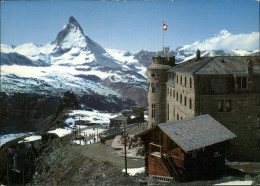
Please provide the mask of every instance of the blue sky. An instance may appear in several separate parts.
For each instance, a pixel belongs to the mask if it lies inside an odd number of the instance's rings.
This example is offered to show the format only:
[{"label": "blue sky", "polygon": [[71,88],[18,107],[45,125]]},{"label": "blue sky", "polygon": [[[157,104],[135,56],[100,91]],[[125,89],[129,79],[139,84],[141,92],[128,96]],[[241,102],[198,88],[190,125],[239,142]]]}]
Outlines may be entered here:
[{"label": "blue sky", "polygon": [[179,45],[190,44],[198,40],[202,40],[211,37],[222,29],[226,29],[233,34],[249,34],[253,32],[259,32],[259,2],[256,0],[198,0],[194,1],[188,0],[177,0],[173,1],[163,0],[161,1],[122,1],[118,2],[86,1],[9,1],[1,2],[1,43],[19,45],[25,43],[32,42],[39,45],[52,42],[63,26],[67,23],[70,16],[74,16],[78,20],[82,27],[85,34],[105,48],[108,48],[131,51],[136,51],[142,49],[146,49],[156,51],[161,49],[162,45],[162,21],[169,25],[168,29],[165,33],[165,44],[174,49]]}]

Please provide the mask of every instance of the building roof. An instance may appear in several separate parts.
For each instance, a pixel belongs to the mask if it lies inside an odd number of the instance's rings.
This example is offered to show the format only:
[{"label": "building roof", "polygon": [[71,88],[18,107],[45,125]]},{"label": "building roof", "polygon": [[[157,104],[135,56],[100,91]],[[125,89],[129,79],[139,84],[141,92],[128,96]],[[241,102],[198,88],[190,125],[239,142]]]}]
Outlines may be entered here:
[{"label": "building roof", "polygon": [[114,118],[109,119],[111,120],[113,120],[122,121],[127,120],[127,117],[123,116],[124,115],[120,115]]},{"label": "building roof", "polygon": [[187,119],[181,120],[174,122],[170,122],[159,124],[158,123],[158,127],[166,134],[177,144],[186,152],[212,145],[221,142],[222,142],[233,138],[237,136],[234,134],[209,115],[207,114]]},{"label": "building roof", "polygon": [[253,61],[254,65],[259,65],[260,61],[259,56],[220,56],[218,57],[202,57],[198,60],[195,59],[195,58],[182,63],[173,67],[168,71],[171,72],[178,72],[190,74],[225,74],[242,73],[247,73],[247,66],[246,61],[250,59],[251,60]]}]

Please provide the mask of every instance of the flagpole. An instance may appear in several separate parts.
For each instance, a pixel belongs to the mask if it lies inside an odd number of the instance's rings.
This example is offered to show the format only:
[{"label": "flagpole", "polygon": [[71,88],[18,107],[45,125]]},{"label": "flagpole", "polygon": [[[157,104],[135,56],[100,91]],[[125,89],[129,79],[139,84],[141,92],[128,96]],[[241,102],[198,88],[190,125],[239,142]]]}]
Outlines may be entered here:
[{"label": "flagpole", "polygon": [[164,50],[164,20],[163,23],[163,28],[162,26],[163,30],[162,28],[163,32],[163,52]]}]

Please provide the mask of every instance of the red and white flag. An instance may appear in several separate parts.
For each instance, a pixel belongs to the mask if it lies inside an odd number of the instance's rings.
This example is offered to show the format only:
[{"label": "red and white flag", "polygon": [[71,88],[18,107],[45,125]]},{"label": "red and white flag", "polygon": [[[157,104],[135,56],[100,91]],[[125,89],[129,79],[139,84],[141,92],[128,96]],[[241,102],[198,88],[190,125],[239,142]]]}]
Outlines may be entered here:
[{"label": "red and white flag", "polygon": [[163,25],[163,30],[166,31],[168,27],[168,25],[164,24]]}]

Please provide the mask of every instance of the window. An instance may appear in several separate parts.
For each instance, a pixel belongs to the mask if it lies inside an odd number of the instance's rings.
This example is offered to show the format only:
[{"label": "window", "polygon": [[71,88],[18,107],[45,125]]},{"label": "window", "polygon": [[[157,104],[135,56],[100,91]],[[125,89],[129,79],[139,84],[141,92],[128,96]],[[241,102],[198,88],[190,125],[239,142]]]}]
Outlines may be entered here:
[{"label": "window", "polygon": [[190,78],[190,88],[192,88],[192,78]]},{"label": "window", "polygon": [[178,101],[178,91],[176,94],[176,101]]},{"label": "window", "polygon": [[229,112],[231,111],[231,100],[227,100],[229,101],[226,101],[226,111]]},{"label": "window", "polygon": [[175,119],[175,108],[173,106],[173,116]]},{"label": "window", "polygon": [[187,78],[185,76],[184,82],[185,84],[185,88],[187,85]]},{"label": "window", "polygon": [[170,98],[172,95],[172,89],[170,89]]},{"label": "window", "polygon": [[180,76],[180,85],[182,85],[182,76]]},{"label": "window", "polygon": [[184,106],[188,105],[187,104],[187,99],[188,98],[184,97]]},{"label": "window", "polygon": [[[175,90],[173,90],[173,98],[175,98]],[[260,104],[259,103],[259,105],[260,105]]]},{"label": "window", "polygon": [[236,88],[239,88],[237,89],[242,88],[247,88],[247,77],[236,77]]},{"label": "window", "polygon": [[193,100],[189,99],[189,108],[192,109],[192,101]]},{"label": "window", "polygon": [[180,94],[180,103],[182,103],[182,94]]},{"label": "window", "polygon": [[154,75],[152,72],[151,77],[155,77],[155,73]]},{"label": "window", "polygon": [[219,112],[223,112],[223,101],[219,101],[218,104],[218,110]]},{"label": "window", "polygon": [[183,119],[181,116],[181,121]]},{"label": "window", "polygon": [[177,120],[179,120],[179,114],[177,114]]},{"label": "window", "polygon": [[152,93],[156,92],[155,91],[155,87],[152,87]]},{"label": "window", "polygon": [[155,104],[152,104],[152,118],[155,118],[156,117],[155,110]]}]

